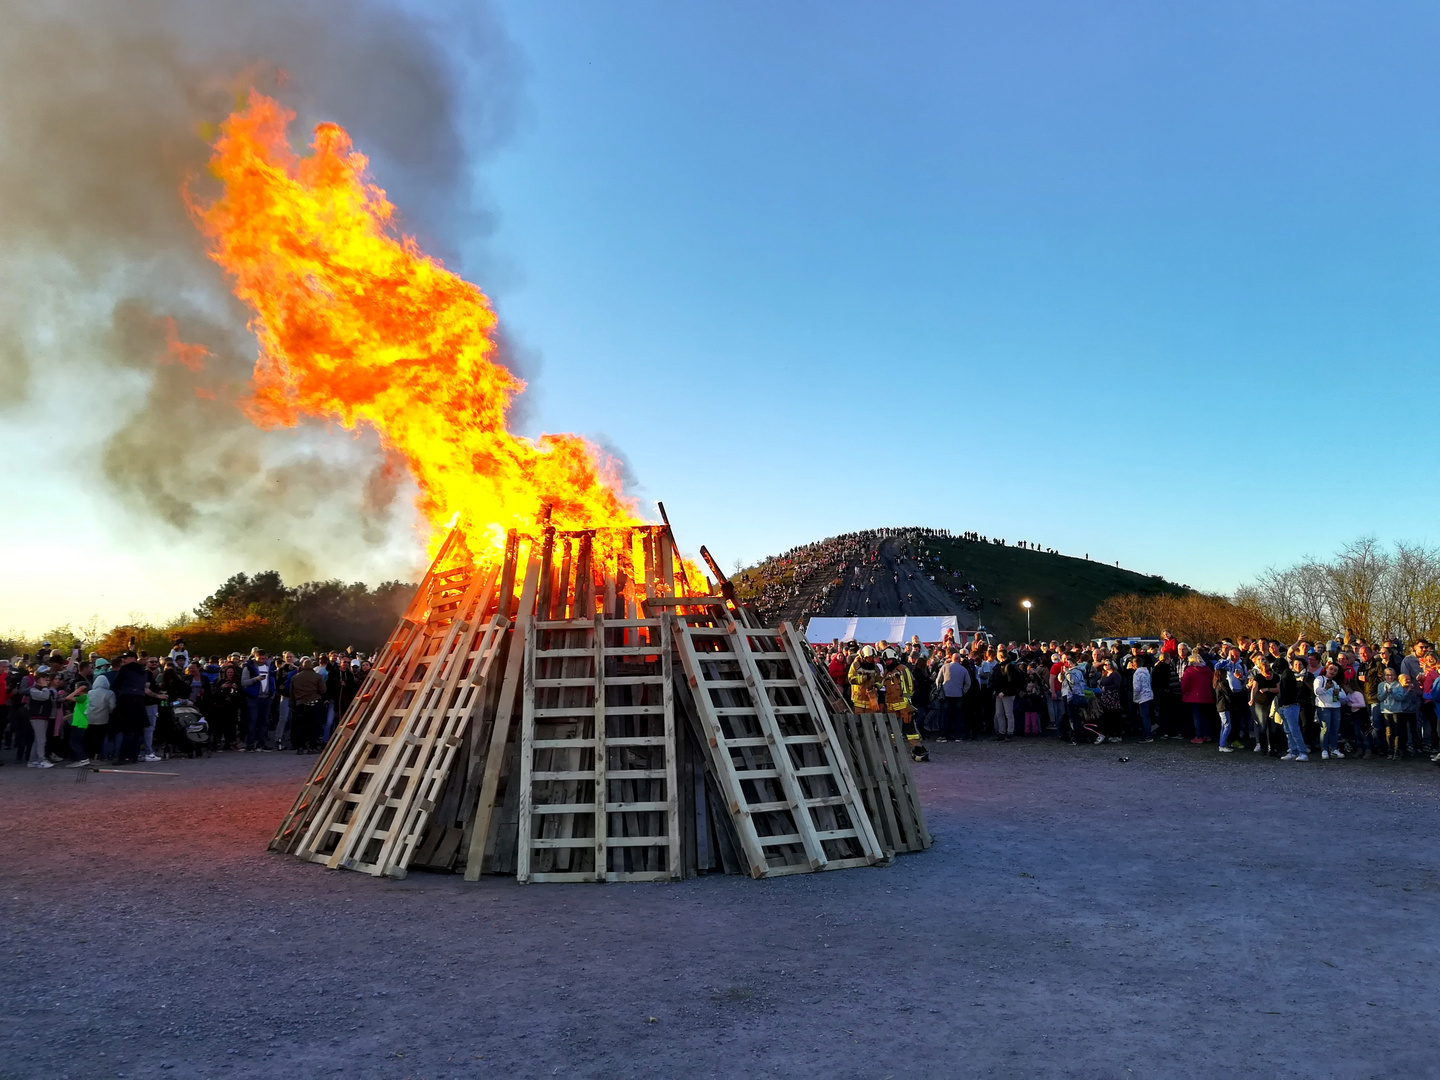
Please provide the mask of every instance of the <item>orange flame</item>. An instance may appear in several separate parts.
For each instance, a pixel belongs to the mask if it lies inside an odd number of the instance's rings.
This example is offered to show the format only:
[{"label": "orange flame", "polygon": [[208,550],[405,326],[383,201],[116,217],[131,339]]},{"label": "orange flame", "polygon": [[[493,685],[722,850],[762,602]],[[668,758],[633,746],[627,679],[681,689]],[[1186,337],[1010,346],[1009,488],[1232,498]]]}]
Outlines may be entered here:
[{"label": "orange flame", "polygon": [[215,259],[233,278],[235,293],[255,311],[250,326],[261,343],[247,413],[261,426],[291,426],[303,416],[333,418],[349,429],[370,425],[386,447],[401,456],[420,487],[419,507],[432,528],[432,543],[456,515],[472,553],[498,550],[508,527],[533,533],[547,503],[558,528],[577,529],[638,524],[634,501],[623,495],[613,462],[579,436],[566,434],[527,439],[506,430],[506,411],[525,383],[494,359],[495,315],[484,293],[420,251],[412,238],[393,233],[393,207],[381,189],[365,181],[366,162],[339,125],[318,125],[308,158],[292,152],[285,132],[295,114],[252,89],[247,108],[228,118],[215,141],[211,167],[225,189],[207,206],[186,195]]}]

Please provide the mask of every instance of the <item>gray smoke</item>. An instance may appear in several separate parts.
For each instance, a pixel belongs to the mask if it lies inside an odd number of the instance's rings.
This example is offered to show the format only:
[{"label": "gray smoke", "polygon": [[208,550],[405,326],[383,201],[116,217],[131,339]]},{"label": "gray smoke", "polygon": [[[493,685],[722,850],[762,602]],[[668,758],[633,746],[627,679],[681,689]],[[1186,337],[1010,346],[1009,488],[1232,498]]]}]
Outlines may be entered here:
[{"label": "gray smoke", "polygon": [[[298,112],[292,135],[306,141],[315,123],[332,119],[348,129],[399,212],[401,228],[457,269],[459,246],[489,232],[491,212],[476,199],[475,169],[509,135],[520,74],[515,54],[485,4],[432,5],[423,16],[395,0],[68,0],[0,0],[0,328],[0,399],[12,405],[48,394],[82,393],[102,435],[89,473],[140,523],[188,535],[293,575],[309,576],[356,547],[381,543],[409,520],[406,477],[373,436],[339,439],[321,426],[277,431],[256,430],[239,409],[257,352],[245,318],[184,208],[179,191],[188,178],[204,184],[209,136],[253,84]],[[166,354],[171,338],[204,347],[203,370],[196,371]]]}]

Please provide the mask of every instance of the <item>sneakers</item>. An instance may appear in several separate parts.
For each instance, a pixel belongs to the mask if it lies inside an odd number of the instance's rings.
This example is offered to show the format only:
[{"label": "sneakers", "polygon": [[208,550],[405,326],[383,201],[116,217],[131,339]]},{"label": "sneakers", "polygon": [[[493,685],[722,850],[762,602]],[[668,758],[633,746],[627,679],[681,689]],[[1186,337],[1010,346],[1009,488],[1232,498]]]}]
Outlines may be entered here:
[{"label": "sneakers", "polygon": [[33,761],[29,763],[29,767],[35,768],[47,769],[55,767],[53,763],[47,760],[43,760],[37,762]]},{"label": "sneakers", "polygon": [[1295,757],[1295,761],[1302,762],[1307,762],[1309,759],[1308,755],[1299,755]]},{"label": "sneakers", "polygon": [[1336,749],[1337,750],[1330,751],[1330,757],[1333,759],[1341,759],[1345,756],[1340,750]]},{"label": "sneakers", "polygon": [[1262,746],[1257,742],[1252,752],[1258,753],[1262,753]]},{"label": "sneakers", "polygon": [[1107,738],[1108,743],[1118,743],[1122,742],[1121,737],[1116,736],[1112,736]]},{"label": "sneakers", "polygon": [[1235,748],[1228,746],[1222,746],[1218,747],[1218,751],[1222,753],[1233,753]]},{"label": "sneakers", "polygon": [[1285,761],[1292,761],[1297,760],[1297,756],[1293,753],[1286,753],[1285,755],[1281,756],[1280,760]]},{"label": "sneakers", "polygon": [[[947,743],[951,740],[943,736],[940,736],[936,738],[936,743]],[[296,752],[301,754],[301,750],[297,749]]]},{"label": "sneakers", "polygon": [[1098,735],[1095,740],[1095,744],[1097,745],[1105,743],[1106,739],[1103,735]]},{"label": "sneakers", "polygon": [[88,766],[92,763],[89,758],[85,758],[68,765],[67,768],[75,769]]},{"label": "sneakers", "polygon": [[139,760],[145,762],[159,762],[163,759],[159,756],[152,753],[141,755]]},{"label": "sneakers", "polygon": [[[1156,740],[1152,737],[1144,738],[1140,741],[1143,743],[1154,743]],[[1437,755],[1437,758],[1440,758],[1440,755]]]},{"label": "sneakers", "polygon": [[1321,750],[1321,756],[1322,760],[1327,760],[1330,756],[1329,750]]}]

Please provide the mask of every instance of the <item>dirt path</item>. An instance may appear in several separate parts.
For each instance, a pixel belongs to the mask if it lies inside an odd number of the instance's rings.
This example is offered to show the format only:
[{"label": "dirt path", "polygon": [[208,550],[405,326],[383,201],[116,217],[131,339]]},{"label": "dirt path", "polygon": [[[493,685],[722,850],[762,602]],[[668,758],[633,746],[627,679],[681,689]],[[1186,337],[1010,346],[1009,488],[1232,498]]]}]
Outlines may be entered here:
[{"label": "dirt path", "polygon": [[825,606],[812,601],[797,606],[809,611],[824,607],[817,613],[830,616],[957,615],[961,629],[973,629],[977,623],[976,614],[965,610],[960,600],[935,584],[899,541],[889,538],[880,541],[876,563],[849,564],[844,570],[845,587],[836,591]]},{"label": "dirt path", "polygon": [[761,881],[708,877],[672,886],[548,886],[418,875],[382,882],[267,854],[263,847],[309,761],[282,754],[166,764],[180,778],[96,776],[83,785],[61,770],[0,769],[0,811],[7,826],[0,920],[0,1077],[386,1078],[633,1077],[1347,1077],[1436,1075],[1434,1019],[1440,1012],[1440,947],[1433,932],[1440,902],[1440,771],[1422,763],[1355,762],[1295,765],[1170,746],[1063,748],[1048,740],[938,746],[919,775],[937,845],[890,868]]}]

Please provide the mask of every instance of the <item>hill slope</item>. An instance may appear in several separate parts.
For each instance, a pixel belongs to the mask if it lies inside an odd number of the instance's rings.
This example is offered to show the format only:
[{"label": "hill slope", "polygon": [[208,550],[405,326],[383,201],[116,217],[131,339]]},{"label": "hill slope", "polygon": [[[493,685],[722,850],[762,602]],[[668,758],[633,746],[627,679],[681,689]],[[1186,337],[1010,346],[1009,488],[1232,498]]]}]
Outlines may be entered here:
[{"label": "hill slope", "polygon": [[924,528],[899,528],[848,534],[796,548],[738,573],[733,579],[740,597],[753,603],[765,621],[799,621],[811,616],[955,614],[965,630],[982,624],[1000,639],[1021,638],[1026,630],[1022,599],[1032,600],[1032,632],[1036,638],[1088,638],[1092,613],[1105,598],[1118,593],[1179,594],[1189,590],[1163,579],[1075,557],[979,539],[962,539]]}]

